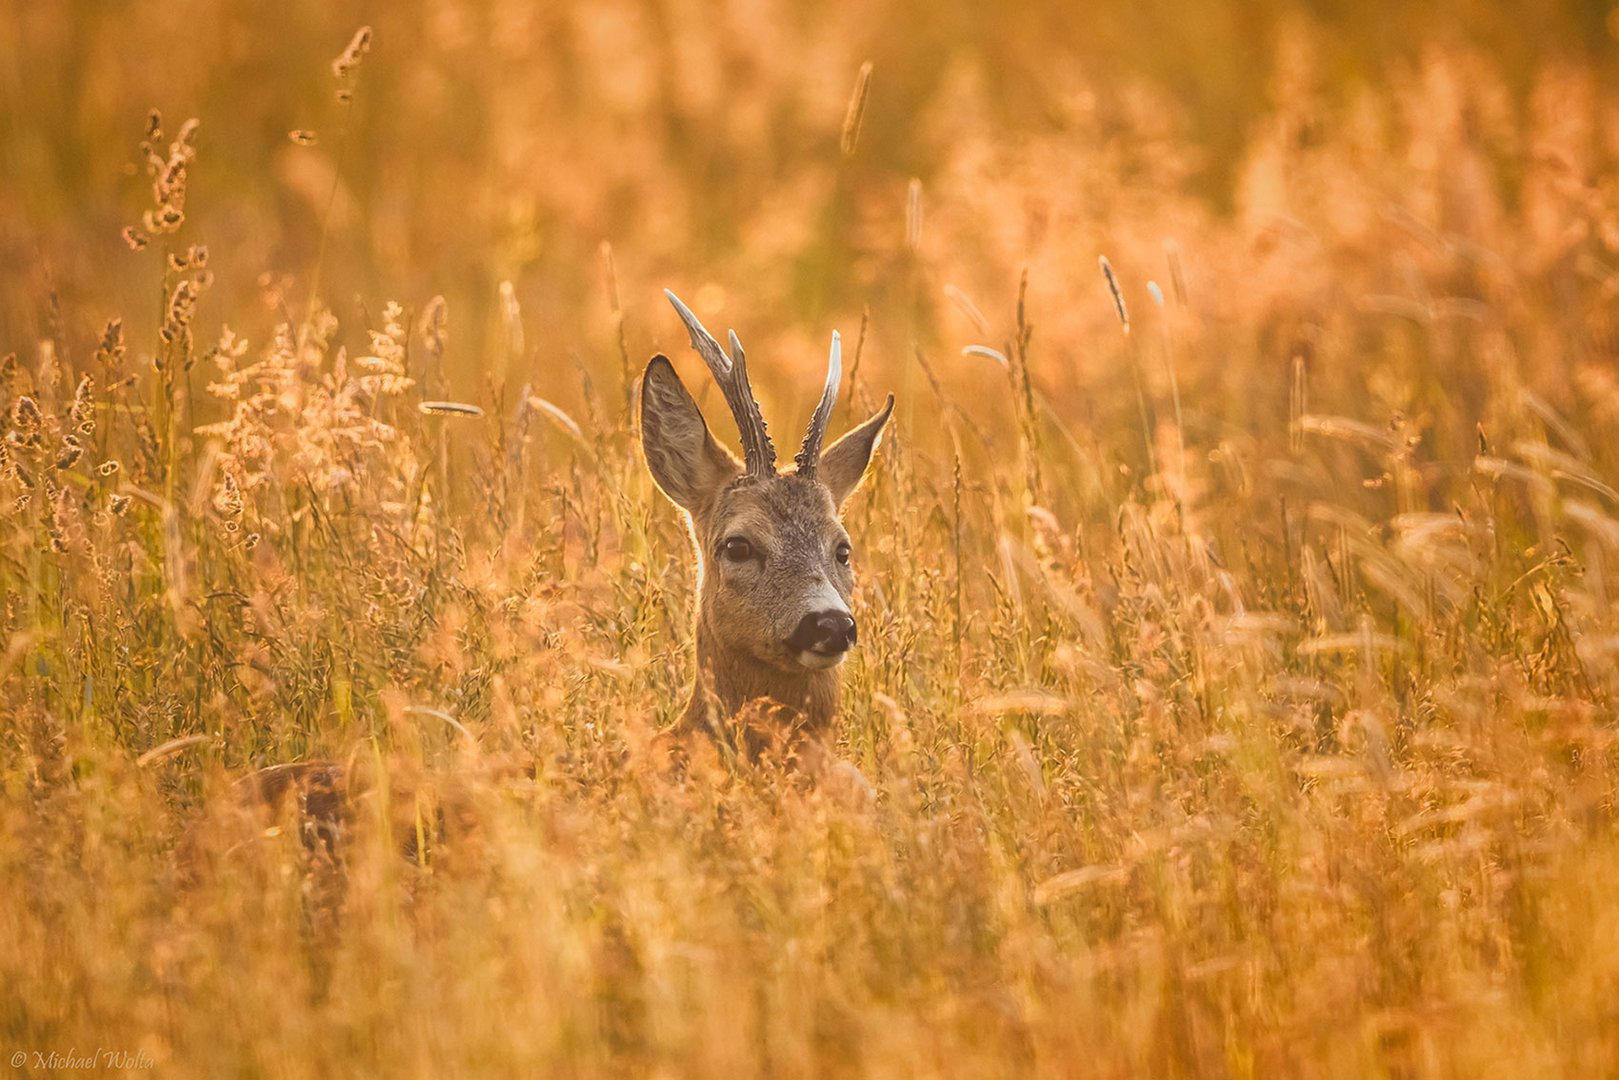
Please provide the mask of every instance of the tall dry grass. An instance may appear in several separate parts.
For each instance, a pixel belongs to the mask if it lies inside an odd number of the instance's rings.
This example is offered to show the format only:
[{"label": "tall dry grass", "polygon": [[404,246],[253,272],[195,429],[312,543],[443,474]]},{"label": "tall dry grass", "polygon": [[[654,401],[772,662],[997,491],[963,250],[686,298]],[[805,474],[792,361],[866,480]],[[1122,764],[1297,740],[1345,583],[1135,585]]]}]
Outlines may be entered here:
[{"label": "tall dry grass", "polygon": [[[395,7],[362,42],[346,4],[267,17],[191,3],[164,12],[12,5],[0,19],[27,47],[7,57],[0,248],[16,271],[0,291],[0,499],[0,1055],[124,1050],[169,1075],[510,1074],[1602,1075],[1619,1059],[1619,838],[1615,832],[1619,426],[1613,321],[1619,222],[1603,59],[1554,42],[1581,14],[1551,15],[1524,41],[1435,33],[1385,54],[1277,5],[1233,61],[1213,14],[1161,48],[1184,66],[1088,59],[1079,30],[1037,6],[989,25],[964,9],[924,25],[907,9],[733,8],[714,25],[638,3],[572,9],[443,3]],[[852,513],[862,627],[832,776],[713,763],[670,778],[652,748],[690,676],[688,542],[639,463],[626,402],[651,350],[686,356],[656,289],[667,283],[743,337],[777,428],[808,414],[827,330],[856,342],[839,423],[892,387],[900,419]],[[256,765],[338,760],[369,783],[336,856],[303,844],[298,820],[244,820],[231,784]],[[1235,143],[1208,112],[1246,102]]]}]

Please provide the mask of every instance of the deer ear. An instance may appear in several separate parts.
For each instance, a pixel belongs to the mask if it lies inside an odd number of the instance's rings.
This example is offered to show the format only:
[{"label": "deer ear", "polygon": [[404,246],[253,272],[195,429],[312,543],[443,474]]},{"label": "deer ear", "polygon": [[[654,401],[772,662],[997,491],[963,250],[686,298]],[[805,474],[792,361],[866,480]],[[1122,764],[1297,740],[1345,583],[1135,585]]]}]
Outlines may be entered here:
[{"label": "deer ear", "polygon": [[701,413],[667,358],[659,353],[649,362],[643,377],[641,391],[641,440],[649,470],[660,489],[677,505],[691,513],[701,506],[721,487],[741,474],[740,463],[713,438]]},{"label": "deer ear", "polygon": [[890,394],[883,409],[862,424],[840,438],[822,453],[816,474],[831,493],[835,504],[840,507],[857,488],[864,476],[881,434],[894,406],[894,396]]}]

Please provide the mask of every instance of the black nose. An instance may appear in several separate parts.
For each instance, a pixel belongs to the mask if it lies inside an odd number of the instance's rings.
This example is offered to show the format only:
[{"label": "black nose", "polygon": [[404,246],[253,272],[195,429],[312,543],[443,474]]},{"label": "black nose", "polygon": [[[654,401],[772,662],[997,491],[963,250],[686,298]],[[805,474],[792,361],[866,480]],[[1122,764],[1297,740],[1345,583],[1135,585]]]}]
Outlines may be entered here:
[{"label": "black nose", "polygon": [[813,652],[825,655],[835,655],[845,652],[857,642],[857,628],[853,618],[847,611],[825,611],[807,614],[785,643],[792,652]]}]

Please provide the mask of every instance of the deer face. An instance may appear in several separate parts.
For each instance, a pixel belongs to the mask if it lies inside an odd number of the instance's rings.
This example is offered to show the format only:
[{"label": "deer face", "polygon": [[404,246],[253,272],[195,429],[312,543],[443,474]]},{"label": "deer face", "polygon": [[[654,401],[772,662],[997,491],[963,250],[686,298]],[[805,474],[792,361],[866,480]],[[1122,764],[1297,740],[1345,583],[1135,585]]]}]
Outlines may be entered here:
[{"label": "deer face", "polygon": [[643,445],[650,471],[663,492],[686,513],[698,556],[700,580],[699,631],[704,639],[733,655],[788,673],[824,670],[838,665],[858,638],[850,603],[853,585],[852,542],[840,519],[841,506],[861,481],[894,402],[822,452],[820,446],[842,371],[835,336],[827,388],[793,471],[781,475],[774,467],[774,452],[746,380],[745,358],[733,333],[729,357],[676,300],[693,338],[730,402],[743,437],[744,461],[740,462],[716,442],[691,396],[665,356],[654,356],[643,378],[641,421]]},{"label": "deer face", "polygon": [[824,485],[787,475],[760,484],[736,483],[721,492],[709,514],[691,519],[701,567],[701,611],[713,638],[775,667],[819,670],[837,665],[855,643],[858,631],[849,606],[853,584],[850,540],[839,519],[830,494]]}]

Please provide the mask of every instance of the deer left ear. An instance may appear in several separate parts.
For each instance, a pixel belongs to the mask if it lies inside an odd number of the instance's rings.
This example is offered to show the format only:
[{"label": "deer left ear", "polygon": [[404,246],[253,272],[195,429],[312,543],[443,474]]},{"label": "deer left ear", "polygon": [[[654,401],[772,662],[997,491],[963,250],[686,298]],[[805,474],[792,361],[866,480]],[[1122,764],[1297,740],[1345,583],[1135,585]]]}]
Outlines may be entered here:
[{"label": "deer left ear", "polygon": [[862,424],[840,438],[822,453],[816,475],[829,490],[835,504],[840,507],[861,483],[883,430],[891,414],[895,398],[890,394],[883,409]]}]

